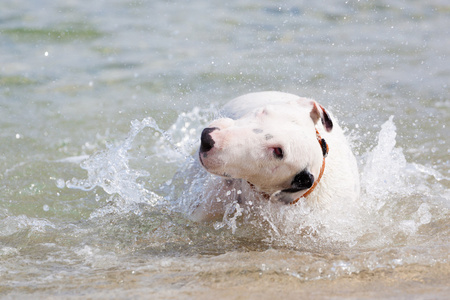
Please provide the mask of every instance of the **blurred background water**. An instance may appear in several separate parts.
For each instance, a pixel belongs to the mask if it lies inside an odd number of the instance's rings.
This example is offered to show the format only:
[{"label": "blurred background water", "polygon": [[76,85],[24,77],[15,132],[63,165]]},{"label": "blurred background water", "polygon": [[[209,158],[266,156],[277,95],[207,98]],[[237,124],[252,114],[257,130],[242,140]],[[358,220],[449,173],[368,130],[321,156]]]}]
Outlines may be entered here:
[{"label": "blurred background water", "polygon": [[[380,297],[445,298],[449,291],[449,203],[450,37],[450,4],[446,1],[225,1],[52,1],[3,1],[0,5],[0,294],[11,298],[55,296],[105,298],[123,297],[206,298],[211,291],[227,299],[245,293],[248,298],[295,297],[374,298]],[[347,132],[360,165],[362,188],[361,206],[326,214],[306,213],[301,208],[281,211],[268,207],[259,212],[263,221],[232,213],[220,223],[194,224],[177,206],[196,196],[195,183],[184,179],[183,170],[194,163],[190,157],[198,145],[198,134],[226,101],[243,93],[274,89],[314,98],[334,113]]]}]

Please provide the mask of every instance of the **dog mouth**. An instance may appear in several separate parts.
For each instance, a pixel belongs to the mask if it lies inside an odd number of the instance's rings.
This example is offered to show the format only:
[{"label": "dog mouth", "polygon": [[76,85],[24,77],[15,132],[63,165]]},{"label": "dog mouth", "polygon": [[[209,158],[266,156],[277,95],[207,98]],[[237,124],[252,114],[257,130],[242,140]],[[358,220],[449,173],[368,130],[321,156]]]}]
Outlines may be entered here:
[{"label": "dog mouth", "polygon": [[[233,178],[231,175],[225,172],[215,172],[210,169],[205,163],[203,159],[206,158],[207,154],[205,153],[199,153],[199,159],[200,163],[204,169],[208,172],[212,174],[226,178]],[[203,158],[201,157],[203,156]]]}]

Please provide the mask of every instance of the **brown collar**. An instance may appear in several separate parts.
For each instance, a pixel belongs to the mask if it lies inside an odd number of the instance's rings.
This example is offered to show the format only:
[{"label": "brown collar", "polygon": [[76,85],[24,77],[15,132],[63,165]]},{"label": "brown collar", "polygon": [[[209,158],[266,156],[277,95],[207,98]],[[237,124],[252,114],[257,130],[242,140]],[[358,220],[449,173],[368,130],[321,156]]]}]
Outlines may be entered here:
[{"label": "brown collar", "polygon": [[300,198],[305,198],[314,191],[314,190],[320,181],[323,175],[325,168],[325,160],[328,154],[329,149],[328,145],[323,138],[321,138],[320,134],[316,128],[316,136],[319,143],[323,151],[323,158],[322,165],[320,170],[319,177],[314,182],[312,186],[301,196],[290,203],[288,204],[294,204],[300,200]]}]

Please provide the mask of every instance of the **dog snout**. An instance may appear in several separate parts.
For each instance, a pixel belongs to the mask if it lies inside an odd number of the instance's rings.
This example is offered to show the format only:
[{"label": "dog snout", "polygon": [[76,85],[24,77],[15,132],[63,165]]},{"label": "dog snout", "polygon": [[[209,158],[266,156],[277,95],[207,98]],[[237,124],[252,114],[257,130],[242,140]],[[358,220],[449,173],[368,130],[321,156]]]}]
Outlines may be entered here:
[{"label": "dog snout", "polygon": [[215,127],[211,127],[213,128],[206,128],[202,131],[201,138],[200,152],[203,153],[210,151],[214,146],[215,142],[213,138],[211,136],[211,132],[212,132],[219,129]]}]

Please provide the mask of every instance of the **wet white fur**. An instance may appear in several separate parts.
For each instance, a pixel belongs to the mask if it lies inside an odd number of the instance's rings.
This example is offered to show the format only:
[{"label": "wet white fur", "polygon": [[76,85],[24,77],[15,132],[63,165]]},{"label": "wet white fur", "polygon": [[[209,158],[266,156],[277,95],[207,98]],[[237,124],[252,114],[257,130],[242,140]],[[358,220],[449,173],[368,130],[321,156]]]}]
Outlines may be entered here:
[{"label": "wet white fur", "polygon": [[[212,132],[211,136],[215,142],[214,148],[201,159],[203,165],[208,172],[219,176],[208,181],[205,189],[209,190],[206,197],[192,214],[192,218],[197,221],[214,219],[223,216],[227,203],[238,200],[242,205],[259,201],[268,201],[262,194],[271,195],[289,187],[294,175],[306,168],[318,179],[323,159],[322,151],[316,136],[316,127],[329,146],[325,170],[322,178],[313,192],[300,200],[320,209],[326,208],[327,204],[338,201],[347,202],[359,199],[359,177],[355,158],[341,129],[334,118],[328,113],[333,122],[333,129],[328,133],[319,119],[314,117],[314,107],[320,107],[315,101],[290,94],[278,92],[262,92],[243,95],[228,102],[223,108],[222,113],[223,117],[212,122],[208,127],[220,128]],[[282,160],[275,158],[272,151],[276,147],[283,147],[284,156]],[[293,198],[298,198],[307,191],[302,191],[292,195]],[[252,183],[254,187],[249,186],[248,182]]]}]

